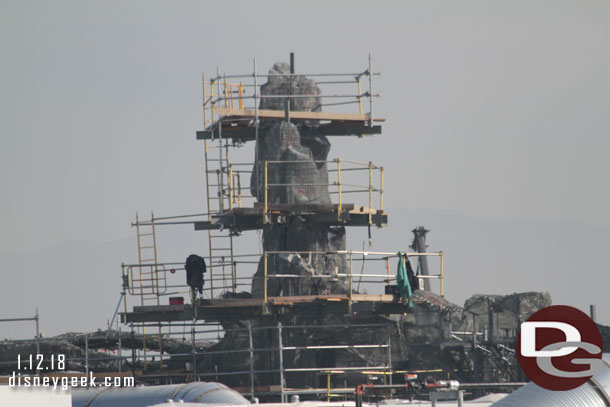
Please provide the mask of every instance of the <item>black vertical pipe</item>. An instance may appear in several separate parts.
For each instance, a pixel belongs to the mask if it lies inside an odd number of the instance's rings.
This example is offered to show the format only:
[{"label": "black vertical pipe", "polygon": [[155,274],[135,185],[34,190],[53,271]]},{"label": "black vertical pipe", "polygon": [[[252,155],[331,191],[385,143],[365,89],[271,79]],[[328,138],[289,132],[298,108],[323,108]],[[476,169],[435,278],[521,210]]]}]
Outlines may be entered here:
[{"label": "black vertical pipe", "polygon": [[[412,245],[410,247],[416,252],[425,253],[427,249],[426,240],[426,235],[429,231],[424,228],[422,225],[412,230],[414,236]],[[418,261],[419,274],[427,276],[430,275],[426,256],[419,256]],[[429,279],[424,279],[424,291],[431,291],[431,284]]]},{"label": "black vertical pipe", "polygon": [[293,81],[293,75],[295,71],[294,68],[294,54],[292,51],[290,54],[290,72],[291,76],[289,78],[289,83],[290,85],[288,91],[288,97],[285,103],[285,121],[290,124],[290,111],[293,106],[292,98],[290,96],[292,95]]},{"label": "black vertical pipe", "polygon": [[493,344],[494,343],[496,342],[496,328],[494,322],[494,302],[492,298],[488,298],[487,300],[488,304],[488,338],[489,342]]}]

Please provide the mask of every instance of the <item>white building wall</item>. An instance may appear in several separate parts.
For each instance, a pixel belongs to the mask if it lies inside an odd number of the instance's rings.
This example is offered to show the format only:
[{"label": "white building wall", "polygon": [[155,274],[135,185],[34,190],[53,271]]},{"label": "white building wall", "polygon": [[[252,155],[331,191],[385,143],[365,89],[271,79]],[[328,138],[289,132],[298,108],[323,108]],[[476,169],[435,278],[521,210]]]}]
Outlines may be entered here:
[{"label": "white building wall", "polygon": [[24,388],[5,386],[0,386],[0,406],[21,407],[71,407],[71,395],[69,391],[56,390],[45,388]]}]

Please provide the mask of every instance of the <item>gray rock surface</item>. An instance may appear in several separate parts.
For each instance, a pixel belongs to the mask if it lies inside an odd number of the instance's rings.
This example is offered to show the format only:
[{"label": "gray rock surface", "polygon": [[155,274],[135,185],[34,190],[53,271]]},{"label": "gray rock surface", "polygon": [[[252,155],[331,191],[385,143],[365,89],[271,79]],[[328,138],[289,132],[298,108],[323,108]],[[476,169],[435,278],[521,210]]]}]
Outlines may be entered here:
[{"label": "gray rock surface", "polygon": [[[328,172],[326,163],[331,144],[324,135],[315,133],[316,121],[290,122],[266,119],[260,123],[256,162],[251,179],[252,193],[260,203],[264,201],[264,166],[259,164],[269,160],[267,172],[268,184],[275,185],[268,188],[268,204],[329,204],[331,200],[328,189]],[[343,256],[320,254],[310,255],[306,252],[326,252],[343,249],[346,245],[344,228],[308,222],[295,211],[294,215],[287,216],[283,224],[268,224],[263,230],[263,250],[268,251],[286,251],[301,254],[289,261],[272,253],[268,259],[268,274],[286,274],[303,276],[303,278],[273,278],[269,279],[268,296],[305,295],[323,293],[346,293],[346,285],[343,278],[315,278],[316,275],[331,275],[345,272],[347,264]],[[314,81],[300,75],[288,76],[270,76],[267,83],[261,86],[261,95],[295,95],[306,96],[290,99],[292,111],[321,111],[320,100],[320,90]],[[263,296],[264,263],[262,258],[252,283],[252,295],[259,298]],[[262,98],[260,109],[284,110],[286,98]],[[276,63],[270,71],[271,75],[290,73],[287,63]],[[302,125],[308,128],[306,137],[301,134]]]}]

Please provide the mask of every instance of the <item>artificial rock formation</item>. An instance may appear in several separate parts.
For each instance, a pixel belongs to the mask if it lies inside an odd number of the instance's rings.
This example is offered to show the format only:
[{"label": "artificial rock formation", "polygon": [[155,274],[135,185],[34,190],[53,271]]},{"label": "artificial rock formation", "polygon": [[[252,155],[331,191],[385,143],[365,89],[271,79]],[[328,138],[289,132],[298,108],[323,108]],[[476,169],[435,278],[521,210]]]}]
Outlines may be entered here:
[{"label": "artificial rock formation", "polygon": [[[326,136],[316,132],[316,121],[289,122],[285,120],[275,120],[267,119],[260,122],[256,161],[251,180],[251,191],[260,203],[264,201],[264,167],[261,163],[267,161],[268,199],[269,205],[284,205],[331,204],[328,188],[328,172],[326,162],[331,146]],[[343,256],[320,254],[311,254],[307,252],[326,252],[345,249],[345,228],[307,222],[296,209],[293,215],[286,216],[283,223],[267,225],[263,230],[263,251],[291,251],[295,254],[270,254],[268,260],[268,274],[285,274],[305,276],[307,278],[270,278],[268,286],[268,296],[304,295],[328,293],[346,293],[345,285],[341,278],[316,278],[316,275],[331,275],[346,272],[346,262]],[[303,76],[291,76],[270,76],[268,82],[261,87],[261,109],[284,110],[288,99],[268,97],[274,95],[298,95],[290,100],[290,111],[321,111],[320,90],[314,81]],[[264,262],[262,258],[252,284],[252,296],[263,297]],[[285,63],[276,63],[270,71],[270,75],[289,74],[291,68]]]},{"label": "artificial rock formation", "polygon": [[[279,322],[283,326],[282,341],[284,347],[302,347],[312,345],[344,345],[387,344],[389,337],[392,370],[397,371],[425,371],[419,376],[440,379],[450,378],[462,382],[515,382],[524,380],[514,352],[519,324],[539,309],[551,305],[549,293],[518,293],[505,296],[474,295],[461,307],[431,292],[416,290],[413,297],[415,305],[413,311],[406,315],[384,315],[373,313],[334,314],[322,312],[313,314],[291,312],[280,315],[266,315],[250,322],[253,328],[253,348],[270,350],[266,352],[254,352],[254,370],[270,372],[255,376],[255,387],[278,386],[280,379],[277,370],[279,366],[278,347],[279,332],[276,328]],[[283,365],[285,369],[300,368],[383,366],[389,361],[387,348],[306,350],[284,350]],[[211,353],[201,361],[198,371],[248,371],[251,363],[243,353],[221,354]],[[227,332],[223,339],[211,347],[209,351],[248,349],[249,341],[247,330],[248,321],[233,321],[222,323]],[[315,371],[289,373],[285,375],[286,387],[326,387],[326,375]],[[367,375],[346,371],[332,376],[333,386],[351,387],[368,380]],[[233,387],[249,388],[248,375],[234,375],[222,378],[224,383]],[[478,334],[476,344],[472,340],[473,324],[477,333],[488,333],[483,336]],[[492,313],[495,325],[490,328],[488,315]],[[398,373],[394,378],[395,383],[404,380]],[[260,327],[270,327],[264,331]],[[495,337],[489,333],[494,330]]]},{"label": "artificial rock formation", "polygon": [[[462,308],[427,290],[415,290],[413,294],[414,309],[407,314],[385,315],[374,309],[354,309],[349,313],[331,311],[330,305],[305,307],[243,321],[231,320],[221,321],[226,335],[199,360],[197,371],[218,372],[261,372],[255,376],[253,385],[261,391],[276,389],[280,382],[279,369],[302,369],[285,373],[286,387],[326,387],[327,375],[314,369],[353,367],[331,377],[333,387],[349,387],[368,381],[367,376],[357,372],[358,368],[390,365],[394,371],[417,370],[442,371],[442,376],[466,382],[485,381],[517,381],[522,379],[513,350],[519,323],[550,302],[549,294],[535,293],[516,294],[509,296],[473,296]],[[292,121],[266,118],[260,122],[256,160],[250,186],[259,203],[264,201],[264,165],[267,160],[268,202],[270,209],[291,207],[292,212],[275,223],[268,223],[263,230],[263,251],[282,251],[267,257],[268,274],[298,275],[306,278],[268,278],[268,296],[285,296],[348,292],[344,280],[332,275],[346,272],[346,262],[343,256],[307,253],[312,251],[325,253],[346,248],[345,229],[309,221],[313,206],[330,204],[326,162],[330,147],[328,139],[318,131],[316,121]],[[320,91],[315,82],[302,76],[272,76],[289,73],[288,64],[277,63],[271,70],[268,83],[261,87],[261,109],[285,110],[287,99],[272,95],[299,95],[289,101],[291,111],[321,111]],[[218,376],[226,385],[247,389],[252,383],[248,374]],[[264,264],[262,258],[252,284],[252,297],[263,297]],[[265,350],[252,352],[253,361],[243,352],[217,353],[226,350],[247,350],[251,348]],[[360,345],[389,345],[389,347],[333,347],[333,345]],[[473,342],[466,332],[489,332],[485,337],[477,336]],[[328,346],[322,349],[305,348],[311,345]],[[418,250],[425,251],[425,244],[422,238]],[[280,339],[283,347],[291,350],[279,351]],[[396,381],[405,380],[398,375]]]}]

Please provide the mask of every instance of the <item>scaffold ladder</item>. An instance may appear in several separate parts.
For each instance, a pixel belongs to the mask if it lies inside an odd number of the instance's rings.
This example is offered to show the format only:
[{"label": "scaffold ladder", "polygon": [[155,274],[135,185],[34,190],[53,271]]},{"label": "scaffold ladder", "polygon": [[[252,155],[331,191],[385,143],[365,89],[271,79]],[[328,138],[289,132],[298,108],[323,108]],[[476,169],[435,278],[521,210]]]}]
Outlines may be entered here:
[{"label": "scaffold ladder", "polygon": [[[208,222],[212,222],[214,215],[233,209],[235,202],[241,207],[241,193],[235,193],[235,184],[237,184],[237,190],[241,192],[240,173],[234,174],[229,159],[229,147],[227,138],[223,146],[222,127],[222,121],[220,116],[215,114],[215,109],[221,107],[233,109],[237,107],[243,109],[243,98],[244,92],[242,83],[230,83],[217,72],[217,77],[208,81],[202,76],[203,112],[203,120],[204,128],[212,128],[217,137],[204,141],[205,167],[207,210]],[[237,291],[236,265],[234,259],[233,234],[231,230],[218,230],[208,229],[209,252],[208,263],[210,290],[210,296],[214,298],[214,290],[226,290]],[[215,101],[214,96],[222,96],[222,101]],[[206,84],[209,85],[210,94],[206,96]],[[211,151],[215,149],[218,151],[218,156]],[[234,101],[238,100],[237,106]]]},{"label": "scaffold ladder", "polygon": [[131,272],[131,291],[135,294],[139,294],[141,299],[141,306],[151,302],[160,305],[160,295],[166,290],[167,284],[166,275],[164,267],[159,268],[157,258],[157,246],[154,214],[151,211],[151,217],[150,221],[141,222],[137,212],[135,225],[137,234],[138,256],[138,272]]},{"label": "scaffold ladder", "polygon": [[[230,170],[228,146],[222,146],[222,138],[216,143],[205,141],[204,144],[206,184],[207,210],[208,221],[212,223],[214,215],[232,209],[232,189],[233,177]],[[221,291],[229,290],[237,292],[236,268],[233,253],[233,236],[230,230],[220,230],[208,229],[208,239],[209,259],[208,263],[210,290],[210,297],[214,298],[214,290]],[[218,158],[212,158],[212,150],[219,150]]]}]

